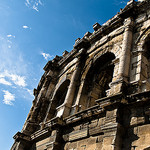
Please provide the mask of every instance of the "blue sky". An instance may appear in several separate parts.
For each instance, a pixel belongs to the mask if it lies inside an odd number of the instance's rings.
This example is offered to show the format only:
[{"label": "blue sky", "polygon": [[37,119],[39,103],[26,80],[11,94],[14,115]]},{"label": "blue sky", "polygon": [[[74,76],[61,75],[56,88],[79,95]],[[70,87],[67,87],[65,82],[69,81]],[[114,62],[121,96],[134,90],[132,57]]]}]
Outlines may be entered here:
[{"label": "blue sky", "polygon": [[128,0],[54,0],[0,0],[0,71],[0,150],[9,150],[13,142],[13,136],[17,131],[21,131],[22,128],[28,113],[30,109],[34,98],[32,94],[33,89],[37,87],[38,83],[43,72],[43,68],[47,61],[54,58],[55,55],[62,55],[64,50],[71,51],[75,42],[78,37],[82,38],[87,31],[93,32],[92,25],[97,22],[102,24],[115,15],[119,10],[125,6]]}]

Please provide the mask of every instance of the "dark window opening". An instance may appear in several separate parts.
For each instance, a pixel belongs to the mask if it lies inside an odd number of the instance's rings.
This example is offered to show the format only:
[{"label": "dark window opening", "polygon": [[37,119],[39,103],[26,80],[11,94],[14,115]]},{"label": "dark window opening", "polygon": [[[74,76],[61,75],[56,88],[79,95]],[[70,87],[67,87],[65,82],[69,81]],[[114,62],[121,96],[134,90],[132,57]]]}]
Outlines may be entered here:
[{"label": "dark window opening", "polygon": [[63,82],[58,89],[56,93],[52,102],[51,109],[48,119],[50,119],[56,116],[57,114],[57,107],[58,107],[64,103],[65,99],[68,89],[69,83],[70,85],[70,80],[67,80]]},{"label": "dark window opening", "polygon": [[143,72],[142,70],[143,76],[146,78],[144,79],[149,79],[150,81],[150,36],[147,37],[149,38],[147,38],[143,47],[144,51],[143,56],[144,56],[142,60],[142,68]]},{"label": "dark window opening", "polygon": [[109,84],[112,82],[113,75],[114,69],[114,64],[112,62],[115,58],[114,54],[110,53],[107,53],[103,55],[94,62],[92,67],[90,69],[87,75],[86,80],[85,95],[87,95],[87,99],[86,108],[94,106],[96,104],[95,100],[98,99],[102,98],[107,96],[107,93],[110,88]]},{"label": "dark window opening", "polygon": [[150,38],[147,38],[149,39],[145,42],[144,47],[145,53],[144,54],[147,59],[150,59]]},{"label": "dark window opening", "polygon": [[66,80],[59,88],[56,93],[55,99],[56,103],[56,107],[57,107],[63,104],[68,90],[68,85],[69,87],[70,81],[68,80]]}]

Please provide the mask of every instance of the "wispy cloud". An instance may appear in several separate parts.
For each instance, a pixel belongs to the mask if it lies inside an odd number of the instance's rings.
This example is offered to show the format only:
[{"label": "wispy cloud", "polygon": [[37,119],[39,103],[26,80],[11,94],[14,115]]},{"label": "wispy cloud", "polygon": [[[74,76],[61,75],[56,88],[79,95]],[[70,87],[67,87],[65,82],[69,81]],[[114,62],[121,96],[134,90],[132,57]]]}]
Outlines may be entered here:
[{"label": "wispy cloud", "polygon": [[14,83],[19,86],[25,87],[26,86],[25,77],[24,76],[20,76],[15,74],[10,74],[9,76]]},{"label": "wispy cloud", "polygon": [[39,5],[43,5],[44,4],[40,1],[42,0],[26,0],[25,3],[26,6],[33,9],[38,12],[39,12]]},{"label": "wispy cloud", "polygon": [[24,55],[23,50],[22,52],[19,46],[16,42],[16,40],[13,36],[15,35],[11,34],[8,34],[6,35],[0,35],[0,80],[0,92],[4,93],[4,100],[1,98],[2,99],[4,104],[12,105],[14,103],[8,97],[8,95],[11,97],[8,93],[8,91],[13,91],[12,97],[14,96],[13,94],[17,95],[15,96],[16,104],[18,100],[18,99],[22,98],[28,100],[33,100],[33,95],[30,89],[33,89],[36,85],[37,83],[31,78],[36,75],[35,74],[33,71],[33,68],[29,59],[29,62]]},{"label": "wispy cloud", "polygon": [[54,58],[54,56],[47,53],[41,52],[41,54],[44,58],[46,60]]},{"label": "wispy cloud", "polygon": [[[15,36],[11,34],[6,35],[8,36],[0,36],[0,55],[1,53],[0,58],[0,73],[4,72],[5,70],[9,70],[9,73],[16,74],[20,75],[28,73],[27,72],[27,63],[24,62],[23,56],[22,52],[19,47],[16,43],[15,39],[11,37]],[[11,51],[10,49],[11,47]]]},{"label": "wispy cloud", "polygon": [[33,91],[34,90],[26,89],[28,93],[32,96],[33,96]]},{"label": "wispy cloud", "polygon": [[10,34],[8,34],[7,37],[8,40],[7,41],[8,47],[9,49],[13,47],[12,46],[13,42],[11,40],[15,38],[15,36]]},{"label": "wispy cloud", "polygon": [[3,103],[7,105],[13,105],[13,101],[15,101],[15,95],[11,93],[7,90],[3,90],[4,94],[4,96]]},{"label": "wispy cloud", "polygon": [[25,77],[24,76],[20,76],[16,74],[10,73],[6,70],[2,73],[0,73],[0,83],[3,84],[8,85],[12,85],[10,82],[6,81],[5,77],[6,78],[7,78],[11,81],[16,85],[18,86],[25,87],[27,85],[25,79]]},{"label": "wispy cloud", "polygon": [[10,38],[15,38],[15,36],[14,35],[8,34],[7,37]]},{"label": "wispy cloud", "polygon": [[0,84],[11,86],[12,84],[4,78],[0,78]]}]

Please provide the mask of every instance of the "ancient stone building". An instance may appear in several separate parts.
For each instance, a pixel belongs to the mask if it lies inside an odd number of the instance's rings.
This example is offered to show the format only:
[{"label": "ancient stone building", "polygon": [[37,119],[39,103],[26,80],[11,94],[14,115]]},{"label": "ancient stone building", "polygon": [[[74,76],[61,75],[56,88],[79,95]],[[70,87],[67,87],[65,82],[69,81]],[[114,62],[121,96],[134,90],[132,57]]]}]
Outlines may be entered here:
[{"label": "ancient stone building", "polygon": [[14,137],[15,141],[11,150],[150,150],[150,0],[137,0],[139,1],[130,0],[125,7],[111,19],[102,25],[96,23],[93,25],[94,33],[87,32],[84,37],[76,40],[73,50],[69,53],[65,51],[62,57],[56,56],[53,60],[48,62],[44,68],[45,72],[42,77],[36,89],[34,89],[34,96],[33,105],[24,124],[22,131],[17,133]]}]

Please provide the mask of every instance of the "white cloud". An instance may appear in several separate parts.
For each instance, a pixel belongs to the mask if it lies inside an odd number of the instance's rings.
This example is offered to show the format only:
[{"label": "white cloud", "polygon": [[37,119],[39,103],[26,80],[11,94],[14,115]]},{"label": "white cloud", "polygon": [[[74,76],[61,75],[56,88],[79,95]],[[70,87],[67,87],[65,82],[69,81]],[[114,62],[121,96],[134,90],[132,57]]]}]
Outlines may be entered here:
[{"label": "white cloud", "polygon": [[3,100],[4,104],[11,105],[13,105],[13,103],[11,102],[15,101],[15,95],[6,90],[3,90],[4,94],[4,99]]},{"label": "white cloud", "polygon": [[33,9],[38,12],[39,12],[39,8],[38,10],[39,5],[43,5],[41,1],[42,0],[26,0],[25,3],[26,6]]},{"label": "white cloud", "polygon": [[26,2],[29,6],[30,4],[29,0],[26,0]]},{"label": "white cloud", "polygon": [[[28,88],[33,89],[36,85],[37,81],[36,84],[33,78],[32,80],[32,76],[36,73],[34,71],[33,73],[33,68],[30,61],[25,60],[24,58],[24,54],[21,50],[19,46],[14,39],[11,34],[5,35],[0,35],[0,77],[0,91],[5,90],[12,90],[13,92],[13,94],[17,95],[17,97],[23,98],[24,95],[25,97],[25,99],[28,100],[32,100],[33,96],[31,98],[31,91],[29,94],[29,91],[25,90]],[[24,25],[26,25],[27,24],[23,24],[21,27]],[[11,45],[11,49],[9,48]],[[2,97],[1,100],[3,100]],[[16,100],[18,99],[16,98],[15,98]],[[8,103],[7,100],[6,103]],[[28,82],[29,84],[26,83]]]},{"label": "white cloud", "polygon": [[10,34],[6,36],[9,38],[11,38],[11,37],[15,38],[15,36]]},{"label": "white cloud", "polygon": [[11,86],[12,85],[8,80],[7,82],[5,78],[0,78],[0,84],[8,85]]},{"label": "white cloud", "polygon": [[25,87],[26,86],[25,77],[24,76],[20,76],[15,74],[10,74],[9,76],[14,83],[19,86]]},{"label": "white cloud", "polygon": [[11,45],[8,45],[8,48],[11,48]]},{"label": "white cloud", "polygon": [[[8,83],[3,81],[5,80],[6,81],[4,78],[8,78],[10,80],[16,85],[23,87],[25,87],[27,85],[25,81],[25,77],[23,76],[18,76],[20,75],[10,73],[6,70],[2,73],[0,73],[0,78],[3,82],[4,83]],[[7,85],[9,84],[4,84]]]},{"label": "white cloud", "polygon": [[25,25],[23,27],[24,29],[28,29],[29,27]]},{"label": "white cloud", "polygon": [[54,56],[47,53],[42,52],[41,54],[44,58],[46,60],[53,58]]},{"label": "white cloud", "polygon": [[31,29],[29,26],[25,25],[23,26],[22,27],[22,28],[27,29]]},{"label": "white cloud", "polygon": [[38,7],[36,6],[39,6],[35,4],[35,6],[34,4],[32,8],[38,12],[39,12]]}]

